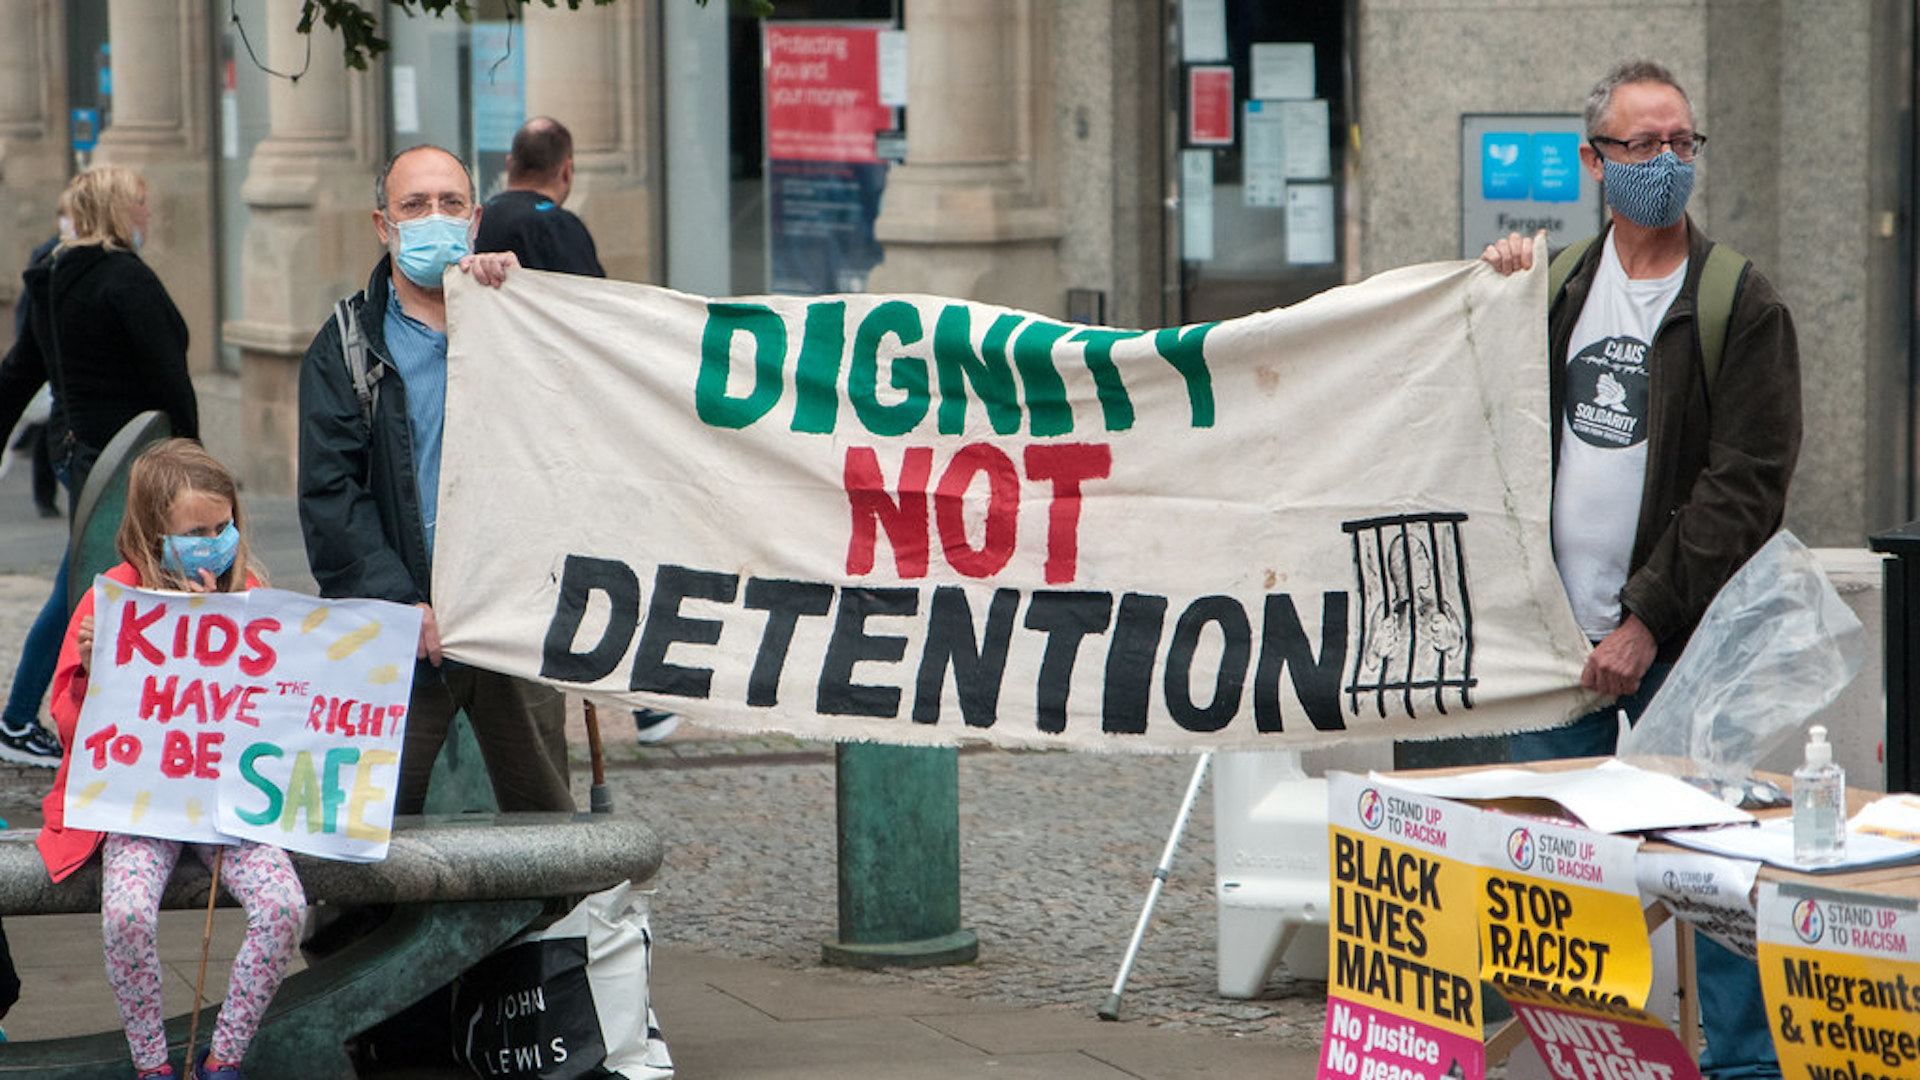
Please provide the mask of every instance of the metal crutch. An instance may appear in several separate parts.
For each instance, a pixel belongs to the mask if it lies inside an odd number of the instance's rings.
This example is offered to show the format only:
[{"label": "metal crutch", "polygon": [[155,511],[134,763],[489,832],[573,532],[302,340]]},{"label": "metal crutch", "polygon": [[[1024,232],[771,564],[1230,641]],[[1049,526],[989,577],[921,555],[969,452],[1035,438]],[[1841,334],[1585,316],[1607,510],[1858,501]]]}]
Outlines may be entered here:
[{"label": "metal crutch", "polygon": [[1098,1011],[1099,1018],[1110,1021],[1117,1020],[1119,1015],[1119,1003],[1153,911],[1167,878],[1182,835],[1189,821],[1199,790],[1210,764],[1212,752],[1208,751],[1199,756],[1171,833],[1156,869],[1142,910],[1110,993]]}]

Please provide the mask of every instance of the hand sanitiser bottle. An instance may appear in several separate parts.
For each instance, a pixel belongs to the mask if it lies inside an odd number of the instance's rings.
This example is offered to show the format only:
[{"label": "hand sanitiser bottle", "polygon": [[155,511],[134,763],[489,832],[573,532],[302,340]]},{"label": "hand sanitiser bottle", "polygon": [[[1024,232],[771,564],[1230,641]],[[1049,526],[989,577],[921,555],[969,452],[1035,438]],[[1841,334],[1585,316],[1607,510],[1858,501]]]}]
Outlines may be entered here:
[{"label": "hand sanitiser bottle", "polygon": [[1827,729],[1819,724],[1810,728],[1803,765],[1793,773],[1793,835],[1794,861],[1801,865],[1822,865],[1837,862],[1845,856],[1846,799],[1844,770],[1832,761],[1832,746],[1826,741]]}]

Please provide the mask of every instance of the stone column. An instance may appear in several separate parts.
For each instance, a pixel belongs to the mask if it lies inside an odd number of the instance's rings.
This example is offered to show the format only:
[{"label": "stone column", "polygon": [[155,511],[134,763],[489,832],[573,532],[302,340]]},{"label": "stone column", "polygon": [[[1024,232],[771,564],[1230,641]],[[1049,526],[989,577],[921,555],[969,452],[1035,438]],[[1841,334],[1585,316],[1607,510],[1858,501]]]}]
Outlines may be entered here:
[{"label": "stone column", "polygon": [[11,344],[13,337],[12,311],[21,287],[20,274],[33,247],[54,235],[54,203],[67,178],[66,96],[63,4],[55,0],[0,0],[0,24],[9,29],[0,36],[0,305],[7,317],[0,319],[0,342]]},{"label": "stone column", "polygon": [[[245,282],[240,317],[224,325],[227,341],[240,347],[243,457],[235,463],[249,491],[290,495],[294,490],[297,444],[297,372],[306,347],[338,300],[363,287],[381,253],[371,223],[374,178],[381,161],[382,128],[376,82],[365,72],[349,72],[340,63],[331,31],[316,26],[313,62],[298,82],[275,78],[268,89],[269,135],[255,148],[241,194],[250,214],[244,244]],[[307,40],[295,31],[299,5],[270,3],[266,22],[267,66],[276,71],[298,71],[305,60]]]},{"label": "stone column", "polygon": [[[191,341],[189,361],[198,383],[215,365],[217,291],[214,248],[216,222],[210,114],[205,104],[214,81],[209,63],[207,5],[189,0],[111,0],[108,10],[114,84],[112,124],[103,130],[92,163],[132,167],[146,180],[152,216],[142,256],[159,277],[187,322]],[[205,432],[217,453],[239,449],[210,430]],[[217,430],[223,419],[202,406],[202,425]]]},{"label": "stone column", "polygon": [[635,281],[652,281],[660,270],[656,157],[648,140],[656,103],[655,82],[647,77],[657,45],[652,38],[655,0],[637,0],[632,3],[570,11],[534,5],[525,7],[527,106],[529,116],[549,115],[566,126],[574,138],[575,178],[566,207],[583,218],[594,238],[600,259],[610,277]]},{"label": "stone column", "polygon": [[868,291],[928,293],[1001,303],[1057,315],[1065,310],[1058,255],[1061,226],[1054,181],[1050,75],[1051,4],[1033,0],[910,0],[905,10],[909,52],[907,161],[890,173],[876,230],[886,258],[870,277]]}]

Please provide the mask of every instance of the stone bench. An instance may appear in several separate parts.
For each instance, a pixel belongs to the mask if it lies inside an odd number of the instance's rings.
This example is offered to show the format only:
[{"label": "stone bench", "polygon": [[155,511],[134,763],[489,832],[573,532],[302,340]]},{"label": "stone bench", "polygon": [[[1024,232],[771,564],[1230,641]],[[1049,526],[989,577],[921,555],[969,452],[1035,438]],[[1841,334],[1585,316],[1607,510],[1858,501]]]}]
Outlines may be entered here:
[{"label": "stone bench", "polygon": [[[520,813],[399,818],[387,859],[378,863],[350,863],[293,856],[310,905],[391,904],[394,913],[372,933],[290,975],[274,999],[243,1064],[252,1076],[348,1080],[356,1075],[344,1043],[438,989],[540,918],[551,901],[578,897],[629,880],[637,884],[651,879],[662,859],[662,844],[652,828],[635,819],[602,815]],[[49,881],[29,830],[0,834],[0,917],[98,912],[100,892],[98,860],[58,885]],[[130,1073],[125,1034],[117,1029],[92,1035],[0,1043],[0,1077],[29,1076],[51,1080],[122,1080]],[[210,875],[197,859],[184,855],[161,901],[168,909],[205,909]],[[188,1036],[189,1016],[168,1021],[168,1038],[177,1060]],[[204,1046],[217,1002],[202,1011],[201,1039]],[[223,889],[218,904],[235,906]]]}]

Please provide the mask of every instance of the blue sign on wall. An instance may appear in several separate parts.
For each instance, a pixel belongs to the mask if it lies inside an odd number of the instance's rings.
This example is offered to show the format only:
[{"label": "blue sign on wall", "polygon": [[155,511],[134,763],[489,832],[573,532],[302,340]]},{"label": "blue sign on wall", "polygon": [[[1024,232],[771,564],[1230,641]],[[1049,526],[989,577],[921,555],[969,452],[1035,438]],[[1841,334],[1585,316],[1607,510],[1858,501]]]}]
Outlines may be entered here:
[{"label": "blue sign on wall", "polygon": [[1557,132],[1553,133],[1537,133],[1532,136],[1532,148],[1537,168],[1533,179],[1532,198],[1544,202],[1572,202],[1578,200],[1580,193],[1581,164],[1579,158],[1580,137],[1572,133]]},{"label": "blue sign on wall", "polygon": [[1603,215],[1598,183],[1589,176],[1579,157],[1584,141],[1584,117],[1579,113],[1537,114],[1462,114],[1459,146],[1460,182],[1461,258],[1476,258],[1487,244],[1516,233],[1525,236],[1546,230],[1550,245],[1559,246],[1597,231]]},{"label": "blue sign on wall", "polygon": [[1532,137],[1524,133],[1490,132],[1482,135],[1482,162],[1481,167],[1482,197],[1491,200],[1527,199],[1533,188],[1533,164]]},{"label": "blue sign on wall", "polygon": [[70,135],[72,148],[77,151],[91,151],[96,147],[100,132],[100,117],[99,110],[92,108],[75,108],[71,110]]}]

